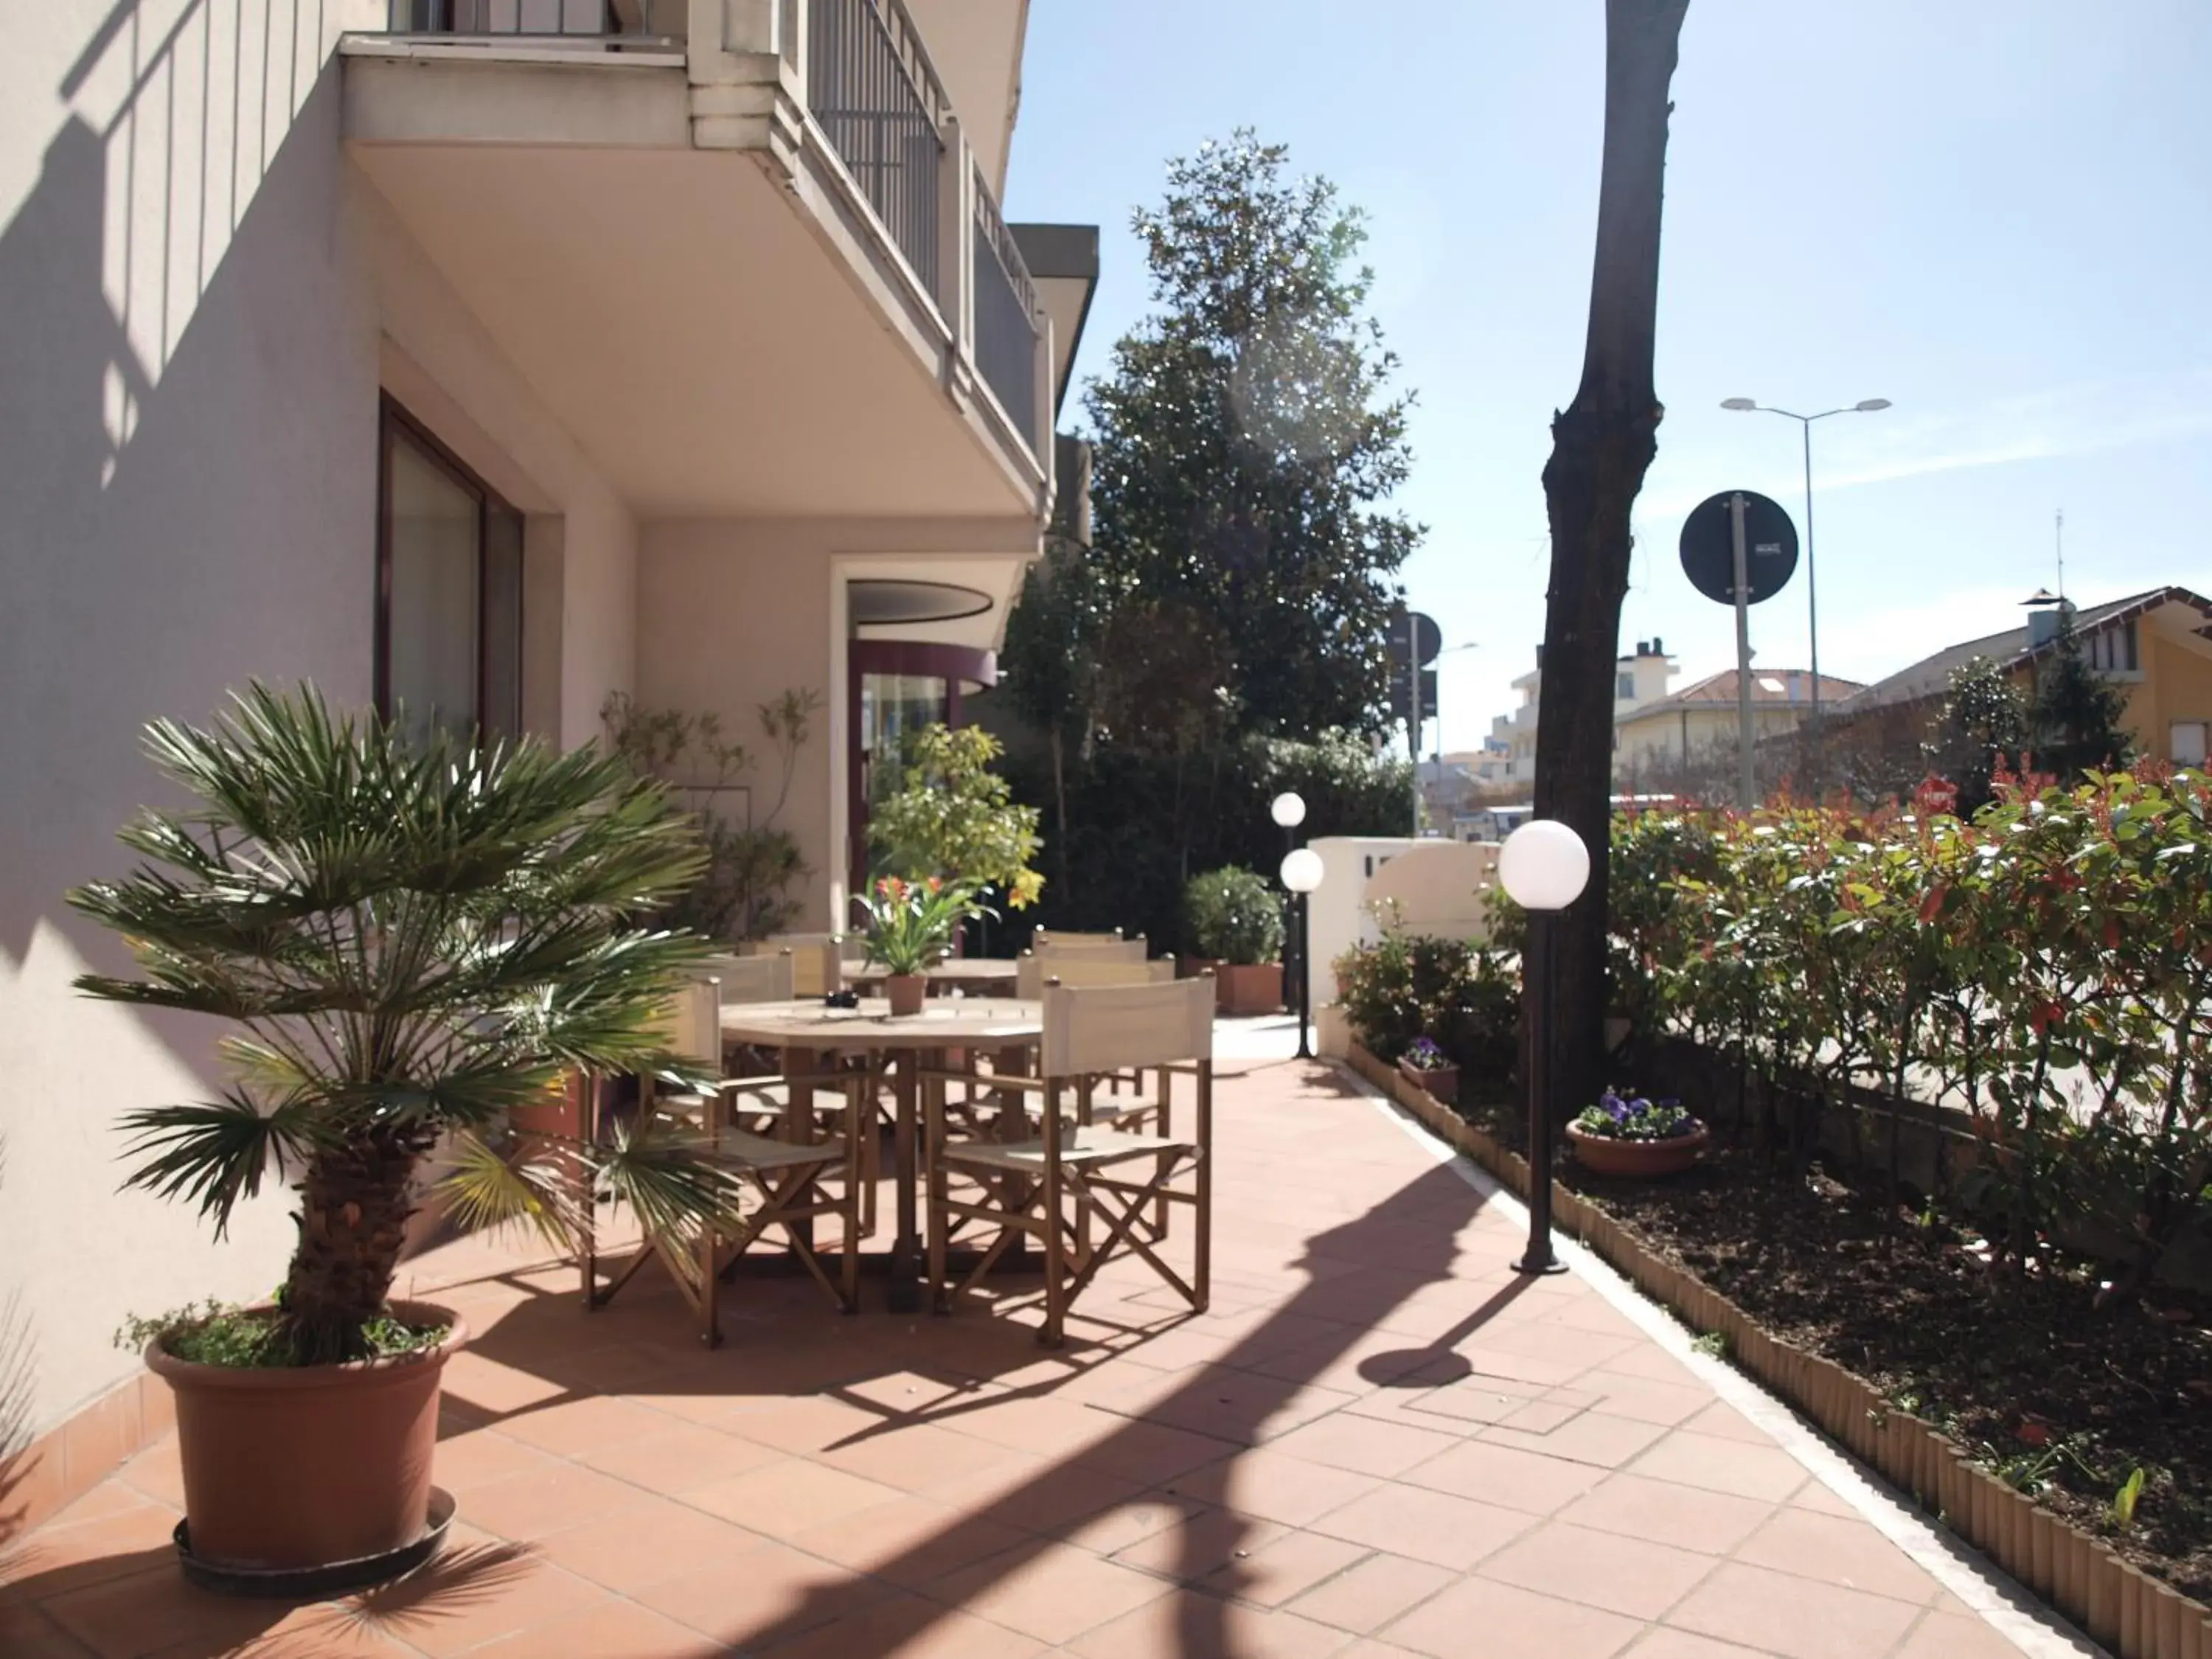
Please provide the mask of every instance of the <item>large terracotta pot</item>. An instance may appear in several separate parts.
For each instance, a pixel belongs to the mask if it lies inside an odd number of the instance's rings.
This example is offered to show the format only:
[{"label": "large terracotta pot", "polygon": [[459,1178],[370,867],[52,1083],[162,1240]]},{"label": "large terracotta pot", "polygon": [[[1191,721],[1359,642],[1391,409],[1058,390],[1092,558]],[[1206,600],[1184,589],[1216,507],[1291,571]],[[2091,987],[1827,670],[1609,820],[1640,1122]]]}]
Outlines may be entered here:
[{"label": "large terracotta pot", "polygon": [[912,1016],[921,1012],[927,993],[927,979],[924,975],[892,975],[886,977],[884,982],[892,1016]]},{"label": "large terracotta pot", "polygon": [[1220,964],[1215,968],[1218,1012],[1232,1017],[1263,1015],[1278,1012],[1283,1006],[1282,966],[1279,962],[1253,965]]},{"label": "large terracotta pot", "polygon": [[174,1392],[190,1548],[195,1560],[223,1568],[295,1570],[356,1561],[403,1549],[420,1539],[428,1525],[441,1377],[446,1360],[466,1344],[470,1333],[457,1315],[428,1304],[394,1303],[391,1310],[411,1324],[451,1326],[442,1343],[421,1354],[319,1367],[240,1369],[185,1362],[150,1344],[145,1362]]},{"label": "large terracotta pot", "polygon": [[1594,1175],[1631,1179],[1650,1179],[1673,1175],[1694,1165],[1708,1144],[1710,1133],[1701,1122],[1689,1133],[1659,1141],[1627,1140],[1593,1135],[1570,1122],[1565,1130],[1577,1160]]}]

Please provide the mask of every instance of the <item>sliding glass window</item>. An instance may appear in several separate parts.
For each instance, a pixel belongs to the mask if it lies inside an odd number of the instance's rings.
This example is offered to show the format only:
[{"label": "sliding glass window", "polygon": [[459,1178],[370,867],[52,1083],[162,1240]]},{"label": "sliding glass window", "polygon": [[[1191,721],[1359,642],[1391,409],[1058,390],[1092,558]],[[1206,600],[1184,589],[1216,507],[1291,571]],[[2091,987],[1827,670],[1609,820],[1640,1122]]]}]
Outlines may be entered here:
[{"label": "sliding glass window", "polygon": [[420,732],[442,726],[460,735],[510,738],[520,732],[523,538],[521,516],[388,397],[383,403],[380,435],[375,694],[378,709]]}]

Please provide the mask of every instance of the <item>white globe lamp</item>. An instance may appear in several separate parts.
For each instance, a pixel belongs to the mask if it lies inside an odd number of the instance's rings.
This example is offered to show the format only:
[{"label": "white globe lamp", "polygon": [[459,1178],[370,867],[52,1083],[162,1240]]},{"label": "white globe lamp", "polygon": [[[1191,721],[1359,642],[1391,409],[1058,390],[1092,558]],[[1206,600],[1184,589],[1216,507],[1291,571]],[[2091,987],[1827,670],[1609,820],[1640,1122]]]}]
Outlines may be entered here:
[{"label": "white globe lamp", "polygon": [[1590,864],[1588,849],[1578,835],[1564,823],[1547,819],[1531,819],[1512,832],[1504,842],[1498,859],[1498,875],[1510,898],[1525,910],[1554,912],[1565,908],[1579,897],[1588,883]]},{"label": "white globe lamp", "polygon": [[1304,822],[1307,808],[1301,796],[1295,792],[1286,791],[1275,797],[1271,805],[1271,814],[1275,823],[1286,830],[1294,829]]},{"label": "white globe lamp", "polygon": [[1285,855],[1278,872],[1283,885],[1292,893],[1303,896],[1316,890],[1323,879],[1323,864],[1320,855],[1310,848],[1297,848]]}]

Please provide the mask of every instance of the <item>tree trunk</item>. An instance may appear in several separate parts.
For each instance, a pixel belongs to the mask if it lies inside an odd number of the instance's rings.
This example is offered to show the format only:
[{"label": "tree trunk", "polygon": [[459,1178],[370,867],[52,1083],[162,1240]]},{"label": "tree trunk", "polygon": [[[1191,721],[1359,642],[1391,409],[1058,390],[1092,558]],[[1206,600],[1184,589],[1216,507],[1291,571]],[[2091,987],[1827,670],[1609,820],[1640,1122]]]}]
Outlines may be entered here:
[{"label": "tree trunk", "polygon": [[414,1170],[435,1141],[429,1130],[378,1131],[348,1139],[315,1156],[299,1184],[298,1239],[283,1296],[295,1363],[315,1365],[361,1358],[368,1352],[362,1328],[384,1310],[412,1209],[410,1182]]},{"label": "tree trunk", "polygon": [[1574,402],[1553,420],[1554,448],[1542,476],[1551,527],[1552,556],[1541,672],[1534,805],[1536,815],[1564,821],[1582,837],[1592,855],[1589,885],[1554,928],[1552,1109],[1594,1101],[1602,1081],[1613,691],[1620,617],[1631,568],[1631,509],[1654,455],[1660,409],[1654,386],[1654,350],[1668,89],[1688,0],[1607,0],[1605,125],[1600,200],[1584,366]]}]

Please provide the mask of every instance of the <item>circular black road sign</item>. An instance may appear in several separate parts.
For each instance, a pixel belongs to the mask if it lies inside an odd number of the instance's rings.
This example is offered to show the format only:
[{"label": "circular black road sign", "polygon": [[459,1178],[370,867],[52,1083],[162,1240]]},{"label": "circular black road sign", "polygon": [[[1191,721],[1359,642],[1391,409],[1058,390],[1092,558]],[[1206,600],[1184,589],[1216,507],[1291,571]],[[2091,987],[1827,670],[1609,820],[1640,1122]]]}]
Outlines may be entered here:
[{"label": "circular black road sign", "polygon": [[1685,520],[1680,543],[1682,568],[1692,584],[1705,598],[1732,605],[1735,599],[1731,498],[1740,495],[1744,501],[1747,604],[1758,604],[1780,592],[1794,573],[1799,553],[1798,534],[1785,509],[1769,497],[1747,490],[1731,490],[1712,495],[1696,507]]}]

